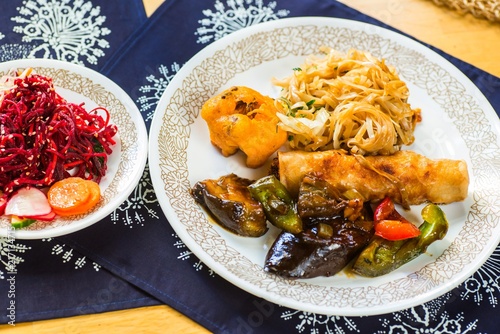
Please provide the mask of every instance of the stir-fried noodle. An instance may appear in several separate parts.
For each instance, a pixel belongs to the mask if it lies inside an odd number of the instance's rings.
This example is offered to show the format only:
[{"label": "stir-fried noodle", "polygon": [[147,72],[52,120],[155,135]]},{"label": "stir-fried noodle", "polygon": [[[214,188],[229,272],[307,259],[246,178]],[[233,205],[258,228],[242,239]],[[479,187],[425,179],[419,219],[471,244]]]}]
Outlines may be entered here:
[{"label": "stir-fried noodle", "polygon": [[377,59],[368,53],[352,49],[344,55],[328,47],[324,47],[319,50],[325,55],[320,56],[310,55],[300,68],[295,68],[292,75],[282,80],[273,79],[273,84],[282,88],[281,96],[276,101],[282,128],[289,132],[289,144],[292,149],[311,151],[333,149],[344,149],[354,154],[369,155],[389,155],[400,149],[402,145],[410,145],[414,140],[413,132],[416,124],[420,119],[420,110],[411,108],[408,102],[409,90],[393,68],[386,65],[384,60]]}]

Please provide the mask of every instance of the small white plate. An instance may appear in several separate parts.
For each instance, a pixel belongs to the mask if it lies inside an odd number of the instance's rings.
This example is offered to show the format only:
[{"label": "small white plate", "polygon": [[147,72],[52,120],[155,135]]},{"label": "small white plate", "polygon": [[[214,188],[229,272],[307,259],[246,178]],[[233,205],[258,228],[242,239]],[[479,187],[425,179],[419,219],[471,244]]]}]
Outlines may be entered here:
[{"label": "small white plate", "polygon": [[[188,62],[170,83],[158,104],[150,131],[149,162],[152,181],[161,206],[173,228],[186,245],[206,264],[231,283],[255,295],[284,306],[320,314],[358,316],[388,313],[421,304],[448,292],[473,274],[488,258],[500,241],[500,170],[499,120],[491,105],[473,83],[459,70],[438,54],[416,41],[386,29],[355,21],[330,18],[305,17],[278,20],[257,25],[235,32],[206,47]],[[465,201],[442,206],[450,222],[450,229],[445,239],[431,245],[427,253],[395,271],[379,278],[365,278],[341,273],[329,278],[317,278],[306,280],[287,280],[263,271],[265,256],[276,235],[273,231],[258,239],[238,237],[213,224],[190,196],[189,189],[195,182],[231,173],[255,179],[266,174],[266,168],[251,170],[246,168],[241,153],[225,159],[211,144],[206,124],[199,116],[201,107],[208,98],[234,85],[248,86],[272,97],[278,97],[279,90],[271,84],[271,77],[283,78],[291,74],[293,68],[301,66],[306,56],[316,52],[323,44],[345,52],[350,48],[365,50],[393,65],[409,87],[411,107],[422,108],[422,121],[415,132],[416,142],[408,148],[432,158],[464,159],[468,163],[470,178],[469,196]],[[420,220],[421,206],[415,206],[408,214],[416,221]]]},{"label": "small white plate", "polygon": [[11,69],[22,69],[31,67],[35,73],[52,78],[57,92],[69,102],[78,103],[84,102],[86,110],[90,110],[98,106],[104,107],[110,112],[111,122],[118,127],[118,132],[115,138],[117,144],[113,146],[113,152],[108,158],[108,169],[100,184],[102,198],[97,207],[87,214],[65,218],[59,217],[50,222],[38,222],[24,229],[14,230],[10,227],[9,219],[5,216],[0,217],[0,236],[19,239],[39,239],[59,236],[78,231],[95,223],[107,216],[127,199],[139,181],[143,173],[147,159],[148,137],[144,121],[138,109],[132,99],[114,82],[95,71],[82,66],[56,60],[42,59],[31,59],[27,60],[17,60],[0,63],[0,77],[4,75]]}]

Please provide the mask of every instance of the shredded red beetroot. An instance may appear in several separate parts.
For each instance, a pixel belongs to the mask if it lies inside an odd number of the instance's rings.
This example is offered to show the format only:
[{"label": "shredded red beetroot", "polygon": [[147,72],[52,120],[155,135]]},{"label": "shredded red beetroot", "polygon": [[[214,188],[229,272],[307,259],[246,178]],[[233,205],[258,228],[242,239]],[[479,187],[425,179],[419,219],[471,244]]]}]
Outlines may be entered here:
[{"label": "shredded red beetroot", "polygon": [[[97,108],[88,112],[80,105],[70,103],[56,93],[51,79],[40,75],[33,74],[25,77],[16,79],[14,87],[5,94],[0,106],[0,190],[8,194],[24,186],[30,185],[38,187],[50,186],[57,181],[72,175],[100,182],[107,169],[107,156],[112,153],[111,146],[115,144],[113,138],[117,131],[117,127],[109,123],[109,112],[103,108]],[[101,109],[106,115],[105,119],[96,112]]]}]

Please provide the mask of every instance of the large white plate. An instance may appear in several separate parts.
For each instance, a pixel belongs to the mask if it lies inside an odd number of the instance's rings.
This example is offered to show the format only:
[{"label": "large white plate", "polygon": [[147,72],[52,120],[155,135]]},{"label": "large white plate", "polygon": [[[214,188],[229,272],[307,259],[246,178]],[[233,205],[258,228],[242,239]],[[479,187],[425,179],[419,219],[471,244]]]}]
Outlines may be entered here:
[{"label": "large white plate", "polygon": [[[351,316],[381,314],[414,306],[430,300],[452,289],[476,271],[494,250],[500,240],[499,209],[499,120],[490,104],[468,78],[441,56],[420,44],[399,34],[366,23],[330,18],[308,17],[279,20],[258,25],[233,33],[203,49],[185,65],[170,84],[159,102],[150,131],[150,171],[157,196],[170,223],[183,241],[200,259],[228,281],[255,295],[284,306],[314,313]],[[225,158],[211,145],[206,124],[199,116],[200,108],[209,97],[233,85],[246,85],[275,98],[279,92],[270,82],[271,78],[289,76],[293,68],[301,65],[306,56],[317,51],[322,44],[344,51],[350,48],[367,50],[394,66],[410,87],[412,106],[421,108],[423,120],[416,132],[416,143],[409,148],[433,158],[463,159],[467,161],[471,180],[468,199],[463,202],[443,206],[451,226],[446,238],[432,245],[426,254],[388,275],[369,279],[340,273],[334,277],[291,281],[264,272],[263,265],[265,255],[276,235],[275,230],[258,239],[243,238],[233,235],[211,223],[189,195],[189,189],[195,182],[233,172],[241,176],[256,178],[265,174],[267,169],[248,170],[241,154]],[[419,222],[421,207],[414,207],[407,215]]]},{"label": "large white plate", "polygon": [[86,110],[90,110],[98,106],[104,107],[110,112],[111,118],[110,122],[118,126],[118,132],[115,138],[117,143],[113,148],[113,152],[108,159],[108,169],[100,184],[102,198],[97,207],[87,214],[66,218],[58,218],[50,223],[38,222],[26,228],[18,230],[11,230],[9,220],[4,216],[0,218],[0,236],[21,239],[39,239],[60,236],[80,230],[97,222],[108,215],[126,200],[139,181],[143,173],[147,158],[148,138],[144,121],[139,111],[131,98],[116,84],[96,71],[77,65],[56,60],[42,59],[30,59],[5,62],[0,64],[0,77],[13,68],[23,69],[31,66],[34,72],[52,78],[57,92],[67,100],[74,103],[85,103]]}]

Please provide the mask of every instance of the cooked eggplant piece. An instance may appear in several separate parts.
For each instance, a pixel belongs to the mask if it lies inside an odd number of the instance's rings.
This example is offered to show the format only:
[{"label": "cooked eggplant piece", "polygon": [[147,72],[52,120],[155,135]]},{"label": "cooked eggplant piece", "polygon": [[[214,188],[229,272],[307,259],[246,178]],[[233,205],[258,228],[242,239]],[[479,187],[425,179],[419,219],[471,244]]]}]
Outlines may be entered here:
[{"label": "cooked eggplant piece", "polygon": [[207,209],[217,223],[232,232],[241,236],[255,237],[259,237],[265,234],[268,230],[266,217],[262,205],[257,201],[253,199],[247,187],[254,182],[248,179],[242,178],[234,174],[230,174],[215,180],[205,180],[196,183],[190,192],[193,198],[200,204]]},{"label": "cooked eggplant piece", "polygon": [[333,276],[341,270],[368,244],[373,234],[373,222],[359,219],[353,222],[342,217],[318,220],[314,226],[298,234],[293,234],[285,231],[281,232],[273,244],[266,257],[264,270],[286,278],[311,278],[321,276]]},{"label": "cooked eggplant piece", "polygon": [[352,221],[360,217],[363,209],[363,202],[361,198],[346,199],[340,192],[317,174],[308,174],[304,176],[299,188],[297,207],[299,214],[306,223],[313,219],[333,217],[340,215]]}]

